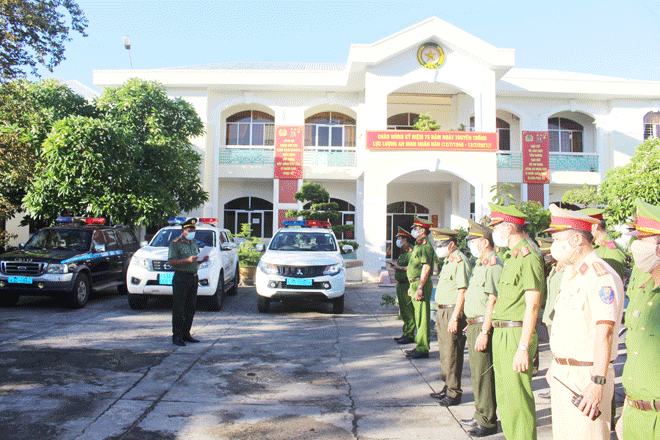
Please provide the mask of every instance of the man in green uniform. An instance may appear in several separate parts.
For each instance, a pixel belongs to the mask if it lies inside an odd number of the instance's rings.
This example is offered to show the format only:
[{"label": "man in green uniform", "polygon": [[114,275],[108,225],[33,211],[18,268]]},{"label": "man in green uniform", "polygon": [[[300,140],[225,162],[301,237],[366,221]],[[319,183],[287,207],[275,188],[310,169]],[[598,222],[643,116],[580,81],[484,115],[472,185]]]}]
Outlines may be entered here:
[{"label": "man in green uniform", "polygon": [[494,329],[492,338],[493,362],[496,386],[496,395],[503,432],[508,440],[537,440],[535,405],[531,387],[532,377],[531,365],[537,349],[538,339],[535,329],[540,299],[545,287],[543,260],[540,254],[530,248],[522,233],[527,216],[515,208],[491,204],[491,222],[490,226],[494,226],[493,239],[495,245],[506,246],[510,249],[505,256],[503,269],[497,288],[497,300],[492,315],[492,322]]},{"label": "man in green uniform", "polygon": [[593,225],[591,232],[593,236],[594,249],[599,257],[606,261],[618,274],[623,281],[625,279],[626,263],[626,259],[625,254],[611,237],[607,231],[605,222],[603,218],[604,209],[588,208],[578,211],[600,221]]},{"label": "man in green uniform", "polygon": [[410,286],[406,272],[408,264],[412,251],[412,244],[414,240],[411,234],[399,225],[396,237],[396,246],[400,249],[400,253],[396,263],[391,265],[395,270],[395,278],[397,282],[396,289],[400,315],[403,322],[402,336],[394,339],[398,344],[407,344],[415,342],[414,336],[415,330],[414,309],[412,304],[412,300],[408,294],[408,291]]},{"label": "man in green uniform", "polygon": [[406,357],[414,359],[429,357],[430,303],[432,288],[432,267],[435,256],[433,249],[427,237],[430,232],[431,224],[426,220],[415,217],[411,234],[415,240],[415,245],[410,256],[406,272],[410,285],[408,293],[412,301],[416,331],[415,348],[405,353]]},{"label": "man in green uniform", "polygon": [[660,440],[660,357],[660,208],[638,199],[634,202],[637,208],[637,218],[634,225],[637,238],[630,246],[636,268],[639,273],[639,281],[649,275],[646,281],[637,283],[633,288],[629,288],[627,293],[630,300],[627,308],[625,320],[627,328],[626,344],[628,353],[622,376],[622,381],[626,394],[626,400],[622,417],[623,429],[623,438],[627,440]]},{"label": "man in green uniform", "polygon": [[190,332],[196,307],[196,302],[198,282],[197,272],[199,264],[208,260],[208,255],[202,260],[198,260],[199,248],[195,240],[196,218],[191,218],[182,223],[182,234],[170,242],[169,246],[168,263],[175,269],[172,283],[173,295],[172,326],[173,333],[172,340],[173,344],[180,346],[186,346],[185,342],[195,343],[200,341],[191,336]]},{"label": "man in green uniform", "polygon": [[[456,242],[458,232],[450,229],[432,229],[437,246],[436,251],[438,258],[444,261],[438,280],[435,293],[435,301],[437,306],[436,323],[442,376],[445,382],[444,396],[440,398],[439,404],[445,406],[459,405],[462,397],[461,380],[464,356],[465,338],[463,331],[466,325],[463,309],[465,298],[465,293],[471,273],[471,266],[468,259],[459,249]],[[432,393],[432,397],[439,397],[441,393]]]},{"label": "man in green uniform", "polygon": [[493,248],[492,235],[492,229],[470,220],[467,238],[469,250],[476,259],[465,297],[464,311],[467,321],[467,341],[475,407],[473,418],[459,422],[471,428],[467,433],[474,437],[481,437],[497,433],[496,402],[492,355],[492,333],[491,314],[496,301],[497,286],[502,270],[503,264]]}]

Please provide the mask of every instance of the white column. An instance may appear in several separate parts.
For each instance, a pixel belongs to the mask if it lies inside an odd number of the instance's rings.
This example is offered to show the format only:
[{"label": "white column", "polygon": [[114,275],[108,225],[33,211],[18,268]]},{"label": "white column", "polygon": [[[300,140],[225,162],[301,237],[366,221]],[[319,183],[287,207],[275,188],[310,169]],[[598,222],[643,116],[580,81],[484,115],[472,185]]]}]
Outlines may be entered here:
[{"label": "white column", "polygon": [[359,246],[357,251],[358,259],[364,260],[365,256],[365,221],[364,217],[365,213],[364,204],[364,179],[362,175],[356,182],[356,195],[354,233],[355,240]]},{"label": "white column", "polygon": [[467,228],[468,224],[469,212],[471,198],[470,197],[470,184],[464,181],[452,182],[452,210],[450,226],[453,230],[461,227]]}]

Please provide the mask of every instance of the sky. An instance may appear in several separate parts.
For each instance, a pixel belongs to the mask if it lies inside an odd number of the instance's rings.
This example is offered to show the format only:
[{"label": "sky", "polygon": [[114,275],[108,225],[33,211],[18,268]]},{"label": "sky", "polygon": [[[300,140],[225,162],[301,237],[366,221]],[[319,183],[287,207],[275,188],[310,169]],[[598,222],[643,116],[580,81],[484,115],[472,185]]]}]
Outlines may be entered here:
[{"label": "sky", "polygon": [[656,1],[522,1],[389,1],[299,0],[295,1],[207,0],[76,0],[89,21],[86,38],[72,32],[73,40],[66,45],[65,60],[50,73],[43,68],[41,77],[80,81],[93,89],[92,70],[130,69],[129,54],[122,44],[122,35],[129,35],[131,42],[130,56],[134,69],[151,69],[235,61],[254,62],[317,62],[346,63],[351,44],[370,44],[435,15],[496,47],[515,49],[516,68],[559,70],[634,79],[660,81],[660,4]]}]

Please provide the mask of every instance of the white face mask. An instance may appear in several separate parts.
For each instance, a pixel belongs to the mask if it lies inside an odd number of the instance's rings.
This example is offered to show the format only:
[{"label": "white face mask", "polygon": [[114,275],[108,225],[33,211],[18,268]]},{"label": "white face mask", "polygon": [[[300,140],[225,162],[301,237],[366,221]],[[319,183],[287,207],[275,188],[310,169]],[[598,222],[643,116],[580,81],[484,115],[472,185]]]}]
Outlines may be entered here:
[{"label": "white face mask", "polygon": [[561,262],[569,261],[572,258],[576,251],[569,243],[570,238],[566,240],[559,241],[555,241],[551,244],[550,251],[552,256],[556,261]]},{"label": "white face mask", "polygon": [[642,273],[649,273],[660,264],[660,257],[658,257],[657,252],[658,244],[655,244],[637,239],[631,245],[631,250],[635,265]]},{"label": "white face mask", "polygon": [[401,248],[403,244],[403,243],[401,239],[397,239],[396,242],[396,246],[399,248]]},{"label": "white face mask", "polygon": [[436,254],[440,259],[445,258],[450,255],[448,254],[450,253],[448,247],[445,246],[445,247],[436,248]]},{"label": "white face mask", "polygon": [[501,230],[494,230],[492,234],[493,241],[495,245],[495,246],[502,247],[508,247],[508,237],[504,238],[502,235]]},{"label": "white face mask", "polygon": [[479,249],[478,244],[476,238],[475,240],[471,240],[467,243],[471,254],[476,258],[479,258],[479,256],[481,252]]},{"label": "white face mask", "polygon": [[418,238],[421,232],[420,230],[414,229],[411,231],[411,235],[416,239]]}]

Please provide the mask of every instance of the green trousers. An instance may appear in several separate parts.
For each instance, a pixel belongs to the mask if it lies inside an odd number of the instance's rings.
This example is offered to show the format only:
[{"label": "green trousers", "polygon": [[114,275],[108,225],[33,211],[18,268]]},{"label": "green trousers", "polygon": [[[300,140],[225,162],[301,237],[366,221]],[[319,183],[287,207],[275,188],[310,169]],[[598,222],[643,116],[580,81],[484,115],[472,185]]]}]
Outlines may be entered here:
[{"label": "green trousers", "polygon": [[421,301],[416,301],[414,298],[414,294],[419,284],[419,280],[410,284],[410,291],[413,293],[412,302],[414,313],[414,319],[416,330],[415,342],[416,342],[415,350],[424,353],[429,353],[430,325],[430,301],[432,290],[432,283],[429,278],[423,288],[423,297]]},{"label": "green trousers", "polygon": [[196,307],[198,284],[198,278],[197,274],[179,271],[175,271],[172,284],[173,294],[172,327],[173,336],[181,337],[190,335],[190,332]]},{"label": "green trousers", "polygon": [[397,283],[396,288],[397,297],[399,306],[400,316],[403,322],[402,335],[414,338],[415,328],[414,308],[410,296],[407,294],[410,286],[408,283]]},{"label": "green trousers", "polygon": [[512,367],[514,356],[517,351],[523,327],[510,327],[508,328],[494,328],[492,346],[495,380],[496,398],[503,432],[507,440],[537,440],[537,423],[534,397],[532,393],[532,365],[538,344],[538,336],[534,331],[528,348],[529,368],[524,373],[515,372]]},{"label": "green trousers", "polygon": [[624,440],[660,440],[660,413],[655,411],[644,411],[631,407],[627,402],[624,404],[623,419],[623,436]]},{"label": "green trousers", "polygon": [[467,330],[467,340],[472,384],[475,403],[475,412],[473,417],[479,425],[488,428],[497,427],[495,383],[493,368],[492,343],[492,330],[489,334],[487,347],[485,351],[477,351],[474,346],[482,328],[482,323],[476,323],[470,325]]},{"label": "green trousers", "polygon": [[454,309],[455,308],[438,308],[436,316],[436,321],[441,369],[441,377],[443,377],[446,385],[446,392],[449,397],[454,398],[462,395],[461,378],[464,360],[464,350],[466,341],[463,331],[466,325],[463,314],[458,321],[458,329],[456,333],[449,333],[447,328]]}]

